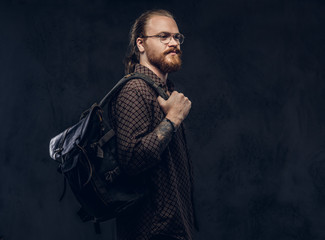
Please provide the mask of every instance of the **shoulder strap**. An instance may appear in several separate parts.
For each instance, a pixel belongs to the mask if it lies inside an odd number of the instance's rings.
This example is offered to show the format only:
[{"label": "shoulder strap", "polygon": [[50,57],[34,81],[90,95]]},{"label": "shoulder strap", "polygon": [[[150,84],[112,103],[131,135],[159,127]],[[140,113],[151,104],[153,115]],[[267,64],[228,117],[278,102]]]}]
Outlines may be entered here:
[{"label": "shoulder strap", "polygon": [[100,101],[99,106],[103,108],[111,99],[117,91],[118,92],[124,85],[124,84],[133,79],[135,79],[139,78],[143,80],[159,94],[159,96],[160,96],[166,100],[168,99],[168,96],[164,90],[148,76],[144,74],[138,73],[132,73],[125,76],[106,94],[104,98]]}]

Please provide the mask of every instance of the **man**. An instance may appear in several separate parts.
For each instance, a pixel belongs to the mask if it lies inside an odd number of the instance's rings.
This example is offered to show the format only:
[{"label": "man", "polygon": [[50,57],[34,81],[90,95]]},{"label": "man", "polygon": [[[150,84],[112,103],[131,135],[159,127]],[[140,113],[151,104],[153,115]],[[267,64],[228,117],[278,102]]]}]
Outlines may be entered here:
[{"label": "man", "polygon": [[125,173],[138,178],[144,178],[146,187],[150,191],[142,203],[133,210],[132,214],[128,214],[117,219],[117,234],[119,240],[164,240],[171,239],[192,240],[194,220],[193,207],[193,187],[192,167],[189,159],[182,122],[187,116],[191,107],[191,103],[187,97],[173,89],[173,85],[167,78],[169,73],[179,70],[181,66],[181,52],[180,47],[185,37],[180,33],[177,25],[172,15],[164,10],[154,10],[143,13],[135,22],[130,33],[129,55],[126,59],[126,73],[139,72],[147,75],[164,89],[170,97],[167,101],[162,98],[141,79],[133,79],[125,85],[110,106],[111,116],[115,116],[111,120],[117,135],[118,152],[120,164]]}]

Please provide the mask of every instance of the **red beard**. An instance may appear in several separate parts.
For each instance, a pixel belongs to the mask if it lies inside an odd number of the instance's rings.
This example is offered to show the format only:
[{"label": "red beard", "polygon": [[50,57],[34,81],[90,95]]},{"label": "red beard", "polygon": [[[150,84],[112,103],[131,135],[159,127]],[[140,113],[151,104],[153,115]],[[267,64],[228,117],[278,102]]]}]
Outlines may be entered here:
[{"label": "red beard", "polygon": [[[168,73],[178,71],[181,67],[181,62],[182,64],[181,57],[182,53],[180,49],[175,48],[171,48],[162,53],[160,56],[153,56],[155,55],[148,52],[148,59],[152,65],[153,65],[159,69],[160,71],[164,73]],[[174,52],[177,54],[173,55],[168,55],[172,52]]]}]

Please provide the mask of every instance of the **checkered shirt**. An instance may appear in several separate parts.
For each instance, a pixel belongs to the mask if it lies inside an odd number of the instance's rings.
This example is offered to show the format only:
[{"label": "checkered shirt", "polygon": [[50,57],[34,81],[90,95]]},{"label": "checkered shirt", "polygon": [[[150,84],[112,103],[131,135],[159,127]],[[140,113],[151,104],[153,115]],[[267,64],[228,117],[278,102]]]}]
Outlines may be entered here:
[{"label": "checkered shirt", "polygon": [[[189,158],[186,143],[183,124],[179,128],[166,148],[163,150],[157,136],[153,131],[160,123],[165,116],[157,101],[157,93],[141,79],[133,79],[124,86],[116,98],[112,100],[109,110],[111,118],[111,123],[116,132],[117,138],[119,161],[122,169],[129,175],[144,177],[149,193],[142,203],[133,210],[132,214],[125,215],[117,218],[117,234],[119,240],[149,240],[152,236],[161,234],[183,240],[192,240],[194,220],[193,205],[193,196],[192,192],[193,180],[192,164]],[[174,86],[168,79],[166,83],[145,66],[137,64],[134,72],[144,73],[149,76],[165,90],[174,91]]]}]

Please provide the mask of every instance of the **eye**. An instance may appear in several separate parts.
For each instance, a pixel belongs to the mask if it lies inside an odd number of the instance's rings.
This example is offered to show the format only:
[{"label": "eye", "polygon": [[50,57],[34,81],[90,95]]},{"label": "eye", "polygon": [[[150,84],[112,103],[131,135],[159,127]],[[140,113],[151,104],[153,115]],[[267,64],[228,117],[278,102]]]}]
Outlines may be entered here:
[{"label": "eye", "polygon": [[181,36],[181,34],[177,33],[179,34],[175,34],[174,37],[175,39],[180,40]]},{"label": "eye", "polygon": [[166,39],[170,37],[170,35],[171,34],[163,33],[158,36],[162,39]]}]

